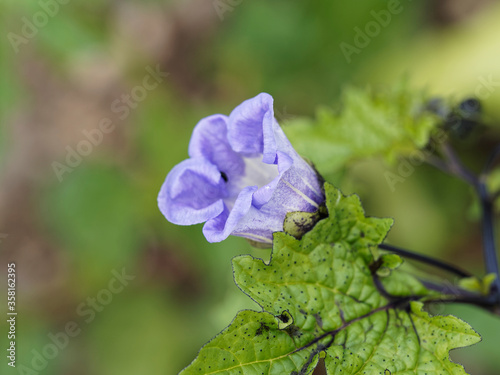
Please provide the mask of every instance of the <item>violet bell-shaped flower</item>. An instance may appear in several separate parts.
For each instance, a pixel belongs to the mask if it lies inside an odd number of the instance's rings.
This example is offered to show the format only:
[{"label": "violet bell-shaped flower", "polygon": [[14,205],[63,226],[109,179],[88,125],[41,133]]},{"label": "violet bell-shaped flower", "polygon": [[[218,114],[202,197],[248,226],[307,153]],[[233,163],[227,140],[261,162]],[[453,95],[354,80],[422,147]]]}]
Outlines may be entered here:
[{"label": "violet bell-shaped flower", "polygon": [[272,243],[272,232],[282,231],[285,217],[288,212],[298,211],[315,212],[324,201],[324,194],[319,177],[314,169],[297,154],[274,117],[273,99],[268,93],[262,93],[238,105],[228,117],[223,115],[212,115],[201,120],[194,129],[189,146],[189,158],[175,166],[170,172],[161,188],[158,198],[159,208],[166,218],[174,224],[189,225],[205,222],[203,232],[208,242],[219,242],[231,235],[244,237],[257,242]]}]

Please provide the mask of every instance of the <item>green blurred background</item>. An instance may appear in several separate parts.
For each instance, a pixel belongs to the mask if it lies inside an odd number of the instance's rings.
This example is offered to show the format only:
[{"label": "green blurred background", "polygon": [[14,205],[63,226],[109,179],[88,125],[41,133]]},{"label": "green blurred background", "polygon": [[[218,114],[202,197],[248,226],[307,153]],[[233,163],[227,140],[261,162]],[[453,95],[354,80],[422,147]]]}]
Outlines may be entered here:
[{"label": "green blurred background", "polygon": [[[231,238],[219,244],[207,244],[199,227],[178,227],[167,222],[157,209],[156,196],[168,170],[186,157],[191,130],[200,118],[215,113],[229,113],[238,103],[265,90],[274,96],[276,115],[283,125],[297,116],[312,116],[318,104],[335,106],[344,85],[383,87],[392,85],[406,75],[414,87],[458,99],[481,94],[490,124],[500,117],[500,4],[493,0],[401,1],[392,19],[347,60],[340,47],[341,43],[354,44],[357,26],[363,30],[389,3],[377,0],[299,2],[252,0],[49,1],[3,0],[0,4],[0,240],[1,280],[6,280],[7,262],[17,263],[17,370],[11,371],[2,355],[0,374],[176,374],[194,358],[199,348],[229,323],[241,308],[258,308],[233,284],[230,258],[246,252],[267,259],[269,251],[252,249],[243,239]],[[389,237],[393,243],[448,260],[482,274],[480,233],[470,191],[464,184],[422,165],[392,192],[385,181],[384,172],[395,169],[376,159],[352,164],[343,178],[333,181],[347,193],[359,193],[369,215],[395,217],[396,223]],[[455,306],[435,310],[463,317],[483,335],[484,342],[468,349],[454,351],[451,356],[473,374],[499,374],[500,319],[474,308]],[[75,149],[86,138],[82,131],[96,129],[103,118],[110,118],[115,126],[73,169],[62,174],[61,182],[54,171],[54,162],[65,163],[68,147]],[[170,74],[122,117],[112,106],[141,85],[150,67]],[[499,137],[491,130],[457,145],[469,165],[477,169]],[[81,330],[45,362],[35,358],[51,344],[51,338],[73,320]],[[110,281],[123,270],[134,278],[106,304],[91,307],[89,298],[105,298]],[[6,321],[0,320],[2,352],[8,347]],[[0,283],[2,312],[6,303],[6,284]],[[31,34],[25,20],[41,24]],[[93,319],[82,313],[82,306],[95,312]]]}]

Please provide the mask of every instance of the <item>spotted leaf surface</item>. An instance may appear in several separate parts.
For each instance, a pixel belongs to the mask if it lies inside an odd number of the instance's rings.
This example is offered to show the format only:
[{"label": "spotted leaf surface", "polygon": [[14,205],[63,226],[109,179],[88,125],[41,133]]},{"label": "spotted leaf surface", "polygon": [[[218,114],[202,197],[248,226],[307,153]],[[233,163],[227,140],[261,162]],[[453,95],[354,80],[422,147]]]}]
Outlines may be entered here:
[{"label": "spotted leaf surface", "polygon": [[[379,257],[375,247],[383,240],[392,224],[390,219],[366,218],[357,196],[344,197],[333,185],[325,184],[328,217],[320,221],[299,240],[283,232],[274,234],[272,259],[268,262],[249,256],[236,257],[233,261],[234,277],[239,288],[262,307],[262,312],[242,311],[231,325],[202,349],[197,358],[182,374],[242,374],[249,375],[288,374],[293,375],[310,374],[323,355],[328,374],[466,374],[463,367],[449,361],[449,350],[479,342],[479,337],[467,324],[452,316],[432,317],[422,310],[421,299],[433,296],[418,280],[398,268],[400,260],[396,257]],[[388,271],[380,273],[377,265],[384,267]]]},{"label": "spotted leaf surface", "polygon": [[296,351],[315,338],[311,335],[306,335],[281,326],[283,322],[278,318],[266,312],[258,312],[245,310],[240,312],[229,326],[211,341],[202,348],[198,356],[188,368],[181,372],[182,375],[195,374],[245,375],[250,374],[287,374],[298,373],[305,366],[311,371],[317,363],[316,355],[310,355],[314,349]]},{"label": "spotted leaf surface", "polygon": [[440,316],[432,317],[422,310],[423,305],[419,302],[411,302],[409,309],[403,311],[396,308],[383,308],[365,319],[358,320],[344,329],[343,333],[336,336],[332,344],[327,350],[325,365],[329,374],[414,374],[430,375],[466,374],[464,367],[449,360],[449,351],[454,348],[467,346],[479,342],[479,336],[468,324],[453,316]]}]

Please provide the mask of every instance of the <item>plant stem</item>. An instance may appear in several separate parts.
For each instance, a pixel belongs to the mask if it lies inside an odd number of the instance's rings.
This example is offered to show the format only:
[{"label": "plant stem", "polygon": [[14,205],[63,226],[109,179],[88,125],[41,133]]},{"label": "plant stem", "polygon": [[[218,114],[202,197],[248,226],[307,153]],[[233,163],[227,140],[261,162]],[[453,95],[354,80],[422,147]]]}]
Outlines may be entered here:
[{"label": "plant stem", "polygon": [[494,221],[493,200],[487,189],[485,180],[496,160],[500,154],[500,146],[497,146],[490,156],[484,168],[480,178],[466,168],[450,146],[445,142],[442,146],[442,152],[446,159],[449,172],[461,178],[475,188],[481,203],[482,217],[482,226],[483,254],[486,272],[495,274],[496,278],[493,283],[491,289],[491,293],[500,303],[500,276],[496,248],[494,228]]},{"label": "plant stem", "polygon": [[420,262],[425,263],[444,270],[455,274],[461,277],[470,277],[474,275],[457,267],[449,264],[445,262],[425,255],[416,253],[411,251],[402,249],[391,245],[384,244],[380,244],[378,247],[384,250],[386,250],[394,253]]},{"label": "plant stem", "polygon": [[489,158],[485,165],[484,169],[483,170],[482,175],[485,176],[489,174],[497,159],[500,155],[500,145],[496,146],[492,153],[491,153]]},{"label": "plant stem", "polygon": [[492,282],[491,290],[492,294],[496,296],[497,299],[500,303],[500,275],[495,243],[493,202],[491,200],[485,183],[482,180],[478,187],[478,192],[481,201],[482,215],[482,234],[484,251],[483,252],[486,271],[488,274],[492,273],[496,275],[496,279]]},{"label": "plant stem", "polygon": [[478,296],[478,293],[474,293],[463,289],[446,281],[444,284],[439,284],[435,282],[422,279],[418,279],[427,289],[436,291],[442,294],[446,295],[463,296],[461,297],[468,296]]},{"label": "plant stem", "polygon": [[443,302],[444,303],[459,303],[472,304],[486,309],[496,314],[500,315],[499,304],[494,294],[484,295],[468,291],[451,284],[437,284],[433,282],[425,280],[419,280],[427,289],[436,291],[442,294],[444,296],[424,298],[421,300],[427,303]]},{"label": "plant stem", "polygon": [[491,291],[496,297],[498,303],[500,303],[500,275],[495,243],[494,222],[494,205],[495,199],[498,197],[499,191],[493,195],[489,193],[486,183],[487,176],[491,173],[492,168],[500,155],[500,144],[494,149],[484,167],[479,180],[478,193],[480,197],[483,216],[483,228],[484,256],[485,264],[487,273],[495,273],[497,276],[493,283]]},{"label": "plant stem", "polygon": [[469,184],[477,189],[479,182],[478,178],[475,174],[465,167],[459,158],[448,143],[443,143],[441,148],[444,155],[447,161],[447,165],[450,173],[462,179]]},{"label": "plant stem", "polygon": [[458,303],[469,304],[477,306],[488,310],[496,314],[500,314],[498,308],[498,302],[493,295],[485,296],[477,294],[468,294],[470,293],[458,294],[452,293],[442,297],[438,297],[422,298],[422,302],[427,303]]}]

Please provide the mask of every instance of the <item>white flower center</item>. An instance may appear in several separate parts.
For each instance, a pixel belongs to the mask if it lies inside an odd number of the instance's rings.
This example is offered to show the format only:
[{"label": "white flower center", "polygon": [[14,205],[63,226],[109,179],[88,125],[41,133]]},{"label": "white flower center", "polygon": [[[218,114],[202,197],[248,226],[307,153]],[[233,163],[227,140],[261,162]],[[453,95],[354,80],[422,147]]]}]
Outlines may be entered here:
[{"label": "white flower center", "polygon": [[243,176],[234,181],[229,181],[228,187],[229,191],[229,196],[224,200],[228,208],[231,210],[234,205],[236,198],[243,188],[250,186],[258,186],[259,189],[268,184],[272,181],[279,175],[278,166],[274,164],[267,164],[262,162],[262,155],[255,157],[242,157],[245,164],[245,172]]},{"label": "white flower center", "polygon": [[247,158],[243,158],[245,165],[245,175],[236,183],[242,188],[248,186],[254,186],[256,185],[260,188],[266,185],[276,178],[279,174],[278,170],[278,166],[274,164],[267,164],[262,162],[262,158],[260,155],[259,157]]}]

